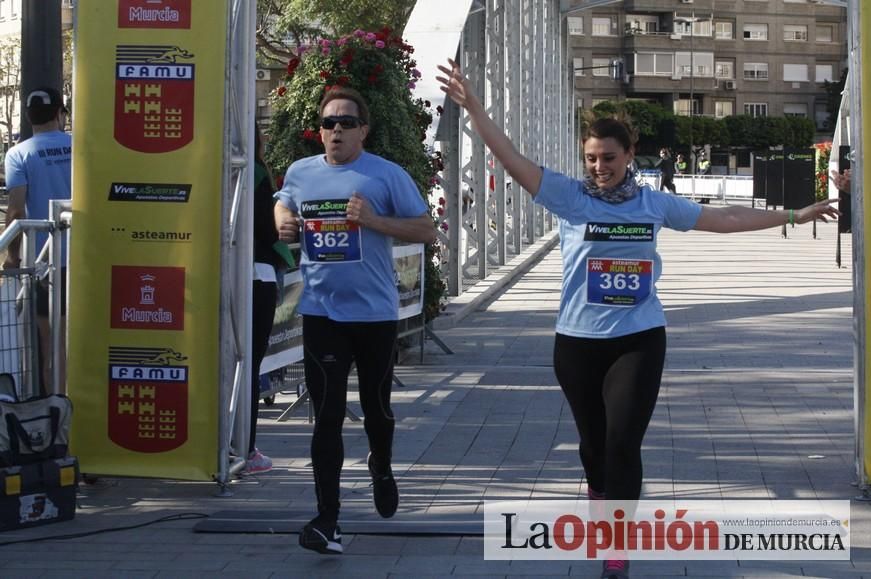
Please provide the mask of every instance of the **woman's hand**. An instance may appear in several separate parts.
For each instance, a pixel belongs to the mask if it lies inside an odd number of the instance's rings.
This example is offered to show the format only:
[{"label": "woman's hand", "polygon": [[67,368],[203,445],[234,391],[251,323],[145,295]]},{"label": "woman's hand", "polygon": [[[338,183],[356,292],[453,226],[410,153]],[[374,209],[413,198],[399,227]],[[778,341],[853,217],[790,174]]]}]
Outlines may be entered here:
[{"label": "woman's hand", "polygon": [[850,192],[851,184],[851,169],[846,169],[843,174],[836,171],[831,171],[831,177],[836,188],[841,191],[848,193]]},{"label": "woman's hand", "polygon": [[806,223],[815,219],[819,219],[824,222],[828,222],[827,217],[834,220],[842,214],[838,209],[832,206],[833,203],[837,203],[840,199],[827,199],[803,208],[795,212],[795,223],[800,224]]},{"label": "woman's hand", "polygon": [[441,84],[440,89],[459,106],[468,109],[472,106],[481,105],[472,89],[471,84],[463,74],[458,63],[448,58],[449,68],[438,64],[438,69],[446,76],[437,76],[436,79]]}]

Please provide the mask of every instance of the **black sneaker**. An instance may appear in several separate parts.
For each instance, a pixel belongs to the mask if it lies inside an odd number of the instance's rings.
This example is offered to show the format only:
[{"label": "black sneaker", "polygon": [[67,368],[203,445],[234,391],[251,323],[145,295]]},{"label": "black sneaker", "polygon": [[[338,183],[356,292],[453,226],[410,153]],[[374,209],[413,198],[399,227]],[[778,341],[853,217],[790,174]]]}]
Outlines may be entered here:
[{"label": "black sneaker", "polygon": [[368,469],[372,480],[374,504],[379,515],[384,518],[389,518],[393,516],[397,509],[399,501],[399,495],[397,486],[390,466],[388,465],[385,471],[380,473],[376,473],[373,467],[372,455],[370,451],[367,461]]},{"label": "black sneaker", "polygon": [[343,552],[341,531],[337,524],[332,523],[323,523],[316,518],[306,525],[303,528],[299,535],[299,543],[303,548],[315,551],[322,554],[341,554]]}]

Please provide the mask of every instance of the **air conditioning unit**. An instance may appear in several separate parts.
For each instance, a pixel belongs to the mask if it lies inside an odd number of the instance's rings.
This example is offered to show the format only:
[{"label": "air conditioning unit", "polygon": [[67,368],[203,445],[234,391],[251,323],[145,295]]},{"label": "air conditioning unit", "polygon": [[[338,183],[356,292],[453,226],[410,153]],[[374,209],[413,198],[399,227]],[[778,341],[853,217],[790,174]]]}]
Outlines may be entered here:
[{"label": "air conditioning unit", "polygon": [[256,69],[256,80],[270,80],[271,76],[271,71],[268,69]]},{"label": "air conditioning unit", "polygon": [[694,2],[694,0],[681,0],[681,3],[686,4],[690,4]]},{"label": "air conditioning unit", "polygon": [[736,90],[737,86],[737,85],[736,81],[732,80],[729,80],[725,81],[724,86],[726,90]]}]

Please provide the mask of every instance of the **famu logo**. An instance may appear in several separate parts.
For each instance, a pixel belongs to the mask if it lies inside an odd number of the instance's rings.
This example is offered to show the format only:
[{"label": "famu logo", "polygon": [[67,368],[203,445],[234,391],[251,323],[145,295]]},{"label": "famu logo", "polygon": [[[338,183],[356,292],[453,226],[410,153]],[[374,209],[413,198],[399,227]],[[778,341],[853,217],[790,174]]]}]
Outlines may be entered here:
[{"label": "famu logo", "polygon": [[183,364],[187,356],[169,347],[133,347],[109,346],[109,401],[108,424],[109,438],[121,447],[137,452],[148,453],[166,452],[179,447],[188,440],[188,366]]},{"label": "famu logo", "polygon": [[194,108],[195,66],[192,60],[194,55],[182,47],[174,45],[118,45],[116,49],[116,66],[114,136],[116,141],[126,148],[142,153],[166,153],[182,148],[193,140],[194,128]]},{"label": "famu logo", "polygon": [[319,200],[302,202],[300,206],[301,213],[304,219],[334,217],[346,217],[348,199],[334,200]]},{"label": "famu logo", "polygon": [[584,239],[587,241],[630,241],[635,242],[642,241],[652,242],[654,238],[654,228],[653,224],[643,223],[622,223],[618,224],[608,223],[588,223]]},{"label": "famu logo", "polygon": [[173,202],[184,203],[188,202],[191,189],[191,184],[158,184],[136,183],[112,183],[109,192],[108,201],[164,202]]},{"label": "famu logo", "polygon": [[191,29],[191,0],[119,0],[118,27],[123,28],[176,29]]}]

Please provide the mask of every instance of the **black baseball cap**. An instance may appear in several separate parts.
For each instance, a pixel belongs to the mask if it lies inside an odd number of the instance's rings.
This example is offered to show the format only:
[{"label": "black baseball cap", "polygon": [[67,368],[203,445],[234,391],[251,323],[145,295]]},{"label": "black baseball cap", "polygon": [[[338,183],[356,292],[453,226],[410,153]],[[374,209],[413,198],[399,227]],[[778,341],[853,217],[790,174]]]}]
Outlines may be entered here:
[{"label": "black baseball cap", "polygon": [[68,112],[60,92],[53,88],[49,87],[41,87],[34,90],[29,93],[25,102],[26,109],[38,109],[59,108],[66,112]]}]

